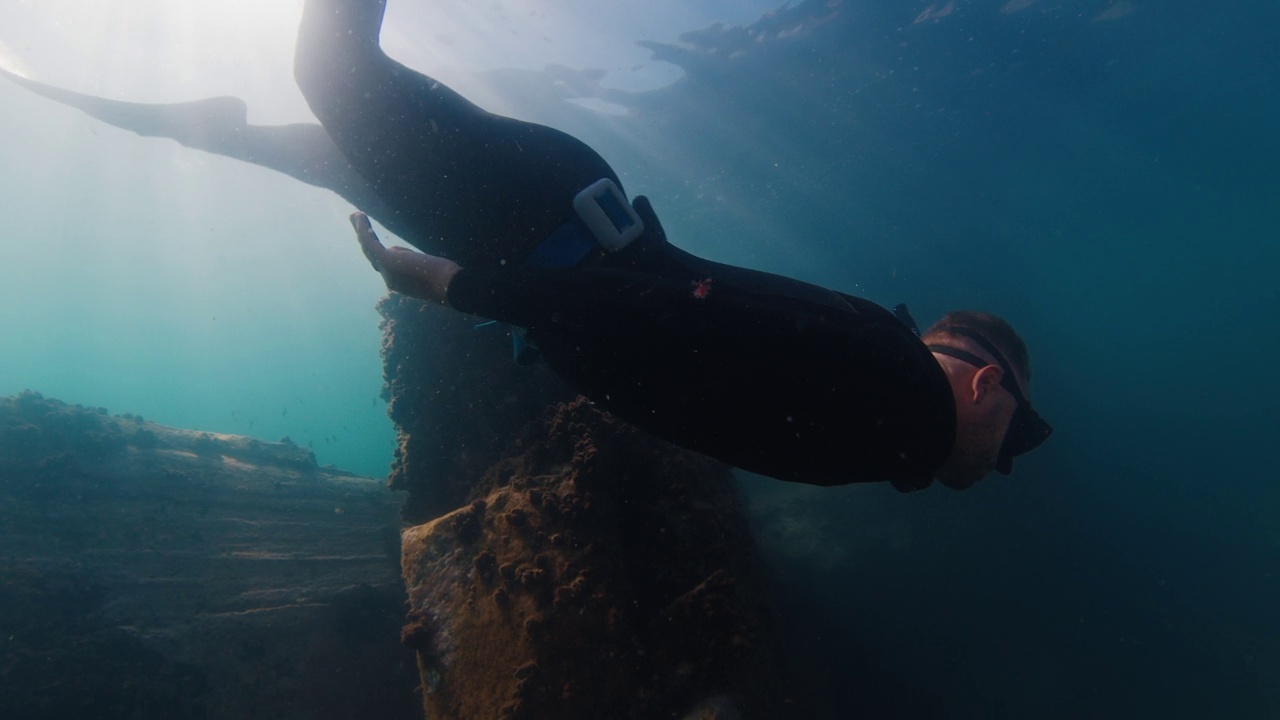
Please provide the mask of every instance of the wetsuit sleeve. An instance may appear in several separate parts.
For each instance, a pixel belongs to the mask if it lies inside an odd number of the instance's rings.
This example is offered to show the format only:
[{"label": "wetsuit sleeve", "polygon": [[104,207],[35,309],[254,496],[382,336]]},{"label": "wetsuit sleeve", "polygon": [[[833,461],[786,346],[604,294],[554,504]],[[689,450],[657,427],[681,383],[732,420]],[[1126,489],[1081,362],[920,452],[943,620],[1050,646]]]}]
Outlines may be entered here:
[{"label": "wetsuit sleeve", "polygon": [[535,268],[526,266],[497,271],[475,272],[464,269],[454,276],[447,293],[448,304],[457,310],[528,329],[545,329],[566,324],[588,328],[599,322],[609,322],[610,318],[637,314],[665,316],[690,293],[688,284],[662,276],[619,269],[595,267]]},{"label": "wetsuit sleeve", "polygon": [[499,273],[478,273],[464,269],[458,272],[451,281],[447,293],[447,301],[450,307],[465,313],[477,315],[527,329],[548,312],[544,309],[551,303],[566,298],[565,284],[573,270],[523,268]]}]

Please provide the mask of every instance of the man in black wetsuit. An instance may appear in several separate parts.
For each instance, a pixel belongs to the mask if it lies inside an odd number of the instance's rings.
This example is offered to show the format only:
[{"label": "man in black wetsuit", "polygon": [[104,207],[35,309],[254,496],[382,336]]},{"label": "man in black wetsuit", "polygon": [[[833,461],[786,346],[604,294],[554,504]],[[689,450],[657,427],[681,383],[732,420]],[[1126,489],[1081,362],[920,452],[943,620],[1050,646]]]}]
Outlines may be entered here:
[{"label": "man in black wetsuit", "polygon": [[824,485],[881,480],[904,490],[923,488],[935,477],[952,488],[966,488],[995,469],[1008,474],[1013,457],[1037,447],[1051,431],[1026,400],[1030,369],[1025,345],[1008,324],[988,314],[952,312],[920,338],[898,317],[873,303],[799,281],[700,259],[670,245],[647,198],[628,202],[615,173],[594,150],[560,131],[487,113],[436,81],[391,61],[377,45],[385,0],[307,0],[299,37],[294,73],[307,101],[336,146],[394,215],[401,236],[430,255],[381,245],[362,212],[351,217],[363,250],[390,289],[504,322],[526,331],[551,368],[604,408],[644,430],[744,469],[785,480]]}]

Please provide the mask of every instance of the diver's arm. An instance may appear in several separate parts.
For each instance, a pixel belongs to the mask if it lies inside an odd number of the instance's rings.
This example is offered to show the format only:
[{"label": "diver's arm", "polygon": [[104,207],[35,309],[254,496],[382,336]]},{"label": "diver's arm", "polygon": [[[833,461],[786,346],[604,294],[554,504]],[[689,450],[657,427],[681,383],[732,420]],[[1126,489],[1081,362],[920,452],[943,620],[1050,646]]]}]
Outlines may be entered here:
[{"label": "diver's arm", "polygon": [[374,232],[366,215],[361,212],[351,214],[350,219],[363,252],[370,263],[383,277],[388,289],[420,299],[447,305],[447,293],[450,282],[461,268],[458,264],[445,258],[426,254],[399,247],[386,248]]}]

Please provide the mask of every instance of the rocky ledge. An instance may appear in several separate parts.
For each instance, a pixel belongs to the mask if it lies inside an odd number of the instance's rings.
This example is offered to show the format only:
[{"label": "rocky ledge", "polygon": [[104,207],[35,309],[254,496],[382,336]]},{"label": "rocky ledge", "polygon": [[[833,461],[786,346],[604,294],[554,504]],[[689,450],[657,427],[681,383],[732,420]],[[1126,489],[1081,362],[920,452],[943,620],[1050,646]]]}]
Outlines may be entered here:
[{"label": "rocky ledge", "polygon": [[422,713],[412,690],[418,681],[412,654],[399,645],[404,596],[399,574],[399,497],[380,482],[316,465],[313,454],[293,444],[170,428],[137,417],[66,404],[30,392],[0,400],[0,717],[81,718],[227,718],[416,717]]}]

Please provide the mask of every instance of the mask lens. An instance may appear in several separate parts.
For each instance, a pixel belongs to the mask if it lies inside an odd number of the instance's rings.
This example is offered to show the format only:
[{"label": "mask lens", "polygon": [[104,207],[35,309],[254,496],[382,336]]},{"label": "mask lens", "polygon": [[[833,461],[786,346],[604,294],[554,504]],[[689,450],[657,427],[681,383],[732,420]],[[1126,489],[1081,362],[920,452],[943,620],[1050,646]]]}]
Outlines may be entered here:
[{"label": "mask lens", "polygon": [[1010,474],[1012,466],[1012,458],[1030,451],[1041,445],[1053,432],[1052,427],[1026,402],[1020,402],[1013,416],[999,455],[997,470],[1003,474]]}]

